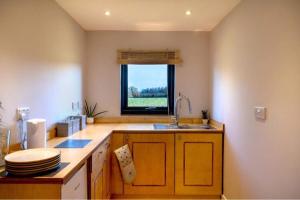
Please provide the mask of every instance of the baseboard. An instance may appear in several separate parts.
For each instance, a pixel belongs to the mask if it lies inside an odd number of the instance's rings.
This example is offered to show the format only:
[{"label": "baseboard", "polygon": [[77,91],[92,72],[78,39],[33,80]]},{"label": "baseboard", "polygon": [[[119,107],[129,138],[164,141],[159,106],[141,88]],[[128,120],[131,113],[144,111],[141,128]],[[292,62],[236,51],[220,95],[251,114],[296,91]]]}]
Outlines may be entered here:
[{"label": "baseboard", "polygon": [[157,195],[153,194],[145,195],[118,195],[112,194],[111,197],[111,199],[175,199],[180,199],[184,200],[189,199],[201,199],[210,200],[208,199],[215,200],[220,200],[220,195]]},{"label": "baseboard", "polygon": [[221,196],[221,200],[227,200],[227,198],[223,193]]}]

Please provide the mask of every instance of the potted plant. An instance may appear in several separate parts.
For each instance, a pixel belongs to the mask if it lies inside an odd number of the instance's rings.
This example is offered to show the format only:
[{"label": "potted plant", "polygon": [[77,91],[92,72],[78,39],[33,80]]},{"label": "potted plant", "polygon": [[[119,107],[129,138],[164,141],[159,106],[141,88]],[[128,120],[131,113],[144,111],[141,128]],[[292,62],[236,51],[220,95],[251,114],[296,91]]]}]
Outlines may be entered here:
[{"label": "potted plant", "polygon": [[95,106],[90,105],[89,106],[86,100],[85,101],[85,113],[87,117],[87,124],[93,124],[94,122],[95,117],[96,117],[106,112],[108,111],[103,111],[96,113],[97,103],[93,105]]},{"label": "potted plant", "polygon": [[205,125],[207,125],[209,120],[209,115],[208,110],[204,110],[200,111],[202,112],[202,123]]}]

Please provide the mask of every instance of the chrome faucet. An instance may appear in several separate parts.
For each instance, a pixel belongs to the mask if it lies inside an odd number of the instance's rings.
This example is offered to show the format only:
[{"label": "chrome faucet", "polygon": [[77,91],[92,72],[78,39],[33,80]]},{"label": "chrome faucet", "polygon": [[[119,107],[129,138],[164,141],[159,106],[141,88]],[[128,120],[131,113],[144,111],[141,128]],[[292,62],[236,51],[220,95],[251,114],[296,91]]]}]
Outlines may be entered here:
[{"label": "chrome faucet", "polygon": [[190,113],[192,113],[191,103],[188,97],[185,96],[180,93],[179,92],[179,96],[176,98],[175,103],[174,112],[174,116],[172,116],[173,123],[171,124],[178,126],[180,117],[180,110],[178,109],[179,105],[179,102],[181,106],[181,100],[186,100],[188,104],[189,112]]}]

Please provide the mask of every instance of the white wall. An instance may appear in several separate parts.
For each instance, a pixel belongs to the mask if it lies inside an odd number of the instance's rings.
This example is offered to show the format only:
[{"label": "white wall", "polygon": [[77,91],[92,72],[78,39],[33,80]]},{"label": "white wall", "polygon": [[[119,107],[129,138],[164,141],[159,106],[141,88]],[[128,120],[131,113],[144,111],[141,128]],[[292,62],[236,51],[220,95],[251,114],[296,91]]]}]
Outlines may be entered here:
[{"label": "white wall", "polygon": [[[191,99],[193,110],[192,116],[200,117],[201,109],[208,108],[208,83],[209,79],[208,74],[209,69],[208,58],[208,32],[137,32],[115,31],[96,31],[87,33],[87,72],[85,78],[85,85],[86,97],[91,103],[98,102],[102,110],[108,110],[107,116],[120,116],[120,68],[117,62],[117,49],[128,49],[128,48],[145,50],[152,49],[180,49],[184,63],[176,68],[176,95],[180,91]],[[187,106],[183,106],[183,115],[188,116]]]},{"label": "white wall", "polygon": [[[212,74],[212,102],[213,118],[220,121],[224,122],[226,127],[225,142],[224,191],[227,198],[300,198],[300,108],[300,0],[244,0],[214,30],[211,35],[211,49],[210,47]],[[253,107],[257,105],[268,107],[267,121],[263,122],[255,120]]]},{"label": "white wall", "polygon": [[71,101],[82,101],[82,75],[84,58],[85,38],[85,33],[53,0],[0,0],[0,7],[0,100],[5,108],[5,111],[1,113],[6,124],[13,129],[12,142],[17,142],[16,123],[15,115],[17,106],[29,106],[31,109],[31,117],[38,117],[47,119],[48,128],[58,121],[72,113]]}]

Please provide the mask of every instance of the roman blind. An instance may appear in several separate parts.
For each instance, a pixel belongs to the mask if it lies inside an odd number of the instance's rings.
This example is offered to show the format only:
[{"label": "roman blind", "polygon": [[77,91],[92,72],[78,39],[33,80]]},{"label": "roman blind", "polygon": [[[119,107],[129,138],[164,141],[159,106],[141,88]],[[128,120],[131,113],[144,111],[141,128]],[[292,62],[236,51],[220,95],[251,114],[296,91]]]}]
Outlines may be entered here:
[{"label": "roman blind", "polygon": [[117,60],[118,64],[178,64],[182,63],[182,59],[180,58],[180,54],[179,50],[170,50],[166,49],[168,50],[118,50],[118,55]]}]

